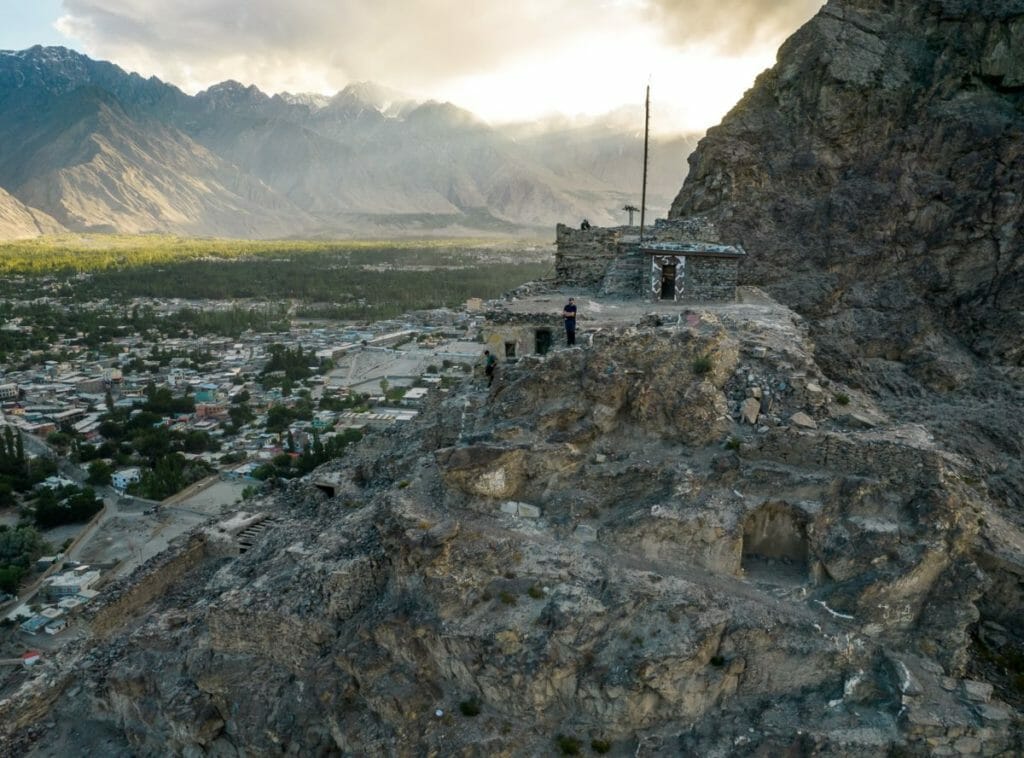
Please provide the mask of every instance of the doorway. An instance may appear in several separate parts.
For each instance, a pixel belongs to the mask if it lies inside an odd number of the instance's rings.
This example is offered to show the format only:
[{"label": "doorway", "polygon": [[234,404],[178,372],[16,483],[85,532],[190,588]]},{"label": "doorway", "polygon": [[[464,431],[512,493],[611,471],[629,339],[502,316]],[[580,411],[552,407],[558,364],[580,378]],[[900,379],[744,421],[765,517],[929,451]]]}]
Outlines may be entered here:
[{"label": "doorway", "polygon": [[660,300],[675,300],[676,282],[676,271],[677,267],[675,263],[667,263],[662,265],[661,282],[661,289]]},{"label": "doorway", "polygon": [[550,329],[537,329],[535,333],[535,352],[540,355],[546,355],[551,349],[553,342],[552,333]]}]

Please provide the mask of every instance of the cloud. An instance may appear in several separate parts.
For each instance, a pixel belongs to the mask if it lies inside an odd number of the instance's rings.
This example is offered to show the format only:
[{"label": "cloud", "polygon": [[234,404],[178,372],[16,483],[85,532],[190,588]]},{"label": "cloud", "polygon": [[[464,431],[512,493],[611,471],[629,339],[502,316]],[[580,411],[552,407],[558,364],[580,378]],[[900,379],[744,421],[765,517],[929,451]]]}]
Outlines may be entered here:
[{"label": "cloud", "polygon": [[448,98],[493,121],[536,117],[547,112],[597,113],[636,99],[647,79],[654,78],[658,95],[690,114],[679,122],[692,129],[715,122],[771,61],[777,45],[820,7],[822,0],[471,0],[175,0],[169,3],[146,0],[64,0],[58,27],[82,51],[146,76],[155,75],[192,93],[228,78],[259,86],[264,92],[335,92],[354,81],[370,80],[422,97]]},{"label": "cloud", "polygon": [[[477,0],[255,0],[176,0],[171,4],[147,0],[65,0],[59,27],[65,35],[82,42],[85,51],[192,88],[231,77],[273,89],[315,86],[339,88],[352,80],[372,79],[411,89],[426,88],[440,81],[497,69],[522,56],[542,57],[567,45],[603,44],[618,31],[645,25],[678,47],[711,42],[735,48],[738,54],[767,38],[790,32],[820,4],[820,0]],[[615,55],[615,50],[594,50],[597,55]]]},{"label": "cloud", "polygon": [[111,58],[125,65],[142,65],[169,78],[174,74],[214,82],[227,66],[244,69],[233,78],[268,79],[299,75],[344,83],[369,78],[408,87],[422,86],[471,71],[496,67],[526,50],[536,51],[557,46],[561,40],[584,29],[594,4],[565,0],[475,0],[471,3],[458,0],[331,0],[177,0],[173,3],[155,3],[150,0],[64,0],[65,12],[58,24],[65,35],[83,42],[87,52]]},{"label": "cloud", "polygon": [[649,0],[648,8],[654,21],[662,27],[667,39],[673,44],[685,47],[695,43],[712,44],[727,53],[730,49],[741,55],[754,47],[765,44],[776,45],[814,15],[824,5],[824,0]]}]

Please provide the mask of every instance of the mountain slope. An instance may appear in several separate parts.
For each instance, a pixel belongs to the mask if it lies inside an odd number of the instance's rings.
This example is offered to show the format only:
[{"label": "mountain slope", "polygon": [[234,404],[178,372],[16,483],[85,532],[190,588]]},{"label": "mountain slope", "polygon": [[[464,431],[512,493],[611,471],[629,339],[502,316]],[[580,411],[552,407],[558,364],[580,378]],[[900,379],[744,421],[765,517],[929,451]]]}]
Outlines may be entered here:
[{"label": "mountain slope", "polygon": [[27,206],[8,193],[0,187],[0,239],[21,239],[62,232],[63,228],[58,222],[47,214]]},{"label": "mountain slope", "polygon": [[[197,235],[266,236],[299,231],[304,219],[299,209],[235,167],[231,166],[181,133],[154,120],[131,118],[112,94],[93,87],[82,87],[46,98],[27,101],[9,96],[0,117],[0,171],[14,194],[27,203],[48,209],[61,223],[71,229],[129,232],[167,231]],[[32,140],[17,140],[27,128],[31,129]]]},{"label": "mountain slope", "polygon": [[[146,79],[64,48],[37,48],[0,56],[0,185],[75,228],[262,236],[375,232],[396,228],[466,227],[547,230],[554,222],[589,217],[593,223],[620,223],[623,203],[639,203],[641,150],[635,130],[605,125],[563,130],[547,139],[535,133],[526,138],[516,128],[493,128],[451,103],[416,103],[400,93],[367,82],[354,84],[331,98],[288,94],[269,96],[255,87],[228,80],[192,97],[154,78]],[[654,141],[654,155],[673,155],[658,165],[678,166],[687,147],[686,141]],[[667,206],[669,185],[654,171],[650,192],[652,212]]]}]

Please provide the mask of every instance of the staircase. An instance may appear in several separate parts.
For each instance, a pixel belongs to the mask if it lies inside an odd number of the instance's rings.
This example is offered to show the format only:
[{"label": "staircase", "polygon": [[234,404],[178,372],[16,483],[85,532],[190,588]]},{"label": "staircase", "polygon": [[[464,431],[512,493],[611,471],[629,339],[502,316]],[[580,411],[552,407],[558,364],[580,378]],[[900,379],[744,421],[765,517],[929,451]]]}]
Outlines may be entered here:
[{"label": "staircase", "polygon": [[611,296],[638,297],[643,294],[644,256],[636,247],[617,256],[609,266],[603,278],[600,291],[600,295]]},{"label": "staircase", "polygon": [[266,518],[250,525],[237,536],[237,541],[240,555],[247,552],[259,538],[270,528],[276,524],[277,519],[271,518]]}]

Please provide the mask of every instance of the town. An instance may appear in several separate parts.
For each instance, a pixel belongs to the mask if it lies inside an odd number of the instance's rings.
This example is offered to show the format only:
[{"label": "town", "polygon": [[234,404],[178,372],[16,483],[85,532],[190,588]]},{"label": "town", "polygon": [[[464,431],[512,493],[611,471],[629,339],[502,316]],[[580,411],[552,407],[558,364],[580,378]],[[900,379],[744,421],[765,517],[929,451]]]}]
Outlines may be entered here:
[{"label": "town", "polygon": [[[228,337],[202,325],[218,317],[237,318],[236,302],[135,298],[117,309],[126,316],[90,331],[56,329],[46,349],[12,351],[40,329],[13,315],[12,305],[0,334],[8,358],[0,380],[0,613],[0,658],[27,666],[86,631],[75,626],[75,614],[113,579],[128,573],[165,548],[170,540],[254,494],[263,482],[305,475],[369,432],[410,421],[433,393],[442,393],[471,373],[482,358],[481,328],[483,301],[473,297],[458,311],[442,308],[414,312],[402,318],[369,323],[317,320],[279,309],[265,332],[250,327]],[[85,310],[100,318],[111,315],[109,304],[75,304],[79,324]],[[269,304],[246,312],[267,312]],[[69,308],[53,301],[52,311]]]}]

